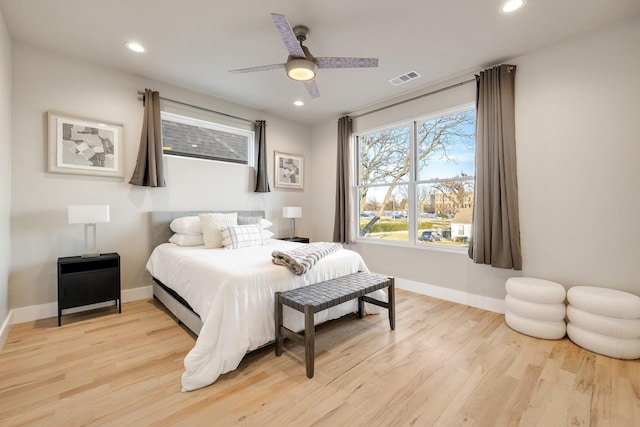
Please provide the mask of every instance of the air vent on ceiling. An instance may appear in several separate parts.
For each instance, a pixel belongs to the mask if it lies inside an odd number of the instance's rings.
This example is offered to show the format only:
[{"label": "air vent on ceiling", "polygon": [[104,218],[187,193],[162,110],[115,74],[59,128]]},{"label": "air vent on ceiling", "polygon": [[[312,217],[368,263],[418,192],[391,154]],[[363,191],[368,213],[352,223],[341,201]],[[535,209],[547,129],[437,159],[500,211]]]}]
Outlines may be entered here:
[{"label": "air vent on ceiling", "polygon": [[389,80],[390,83],[394,85],[400,85],[417,78],[421,77],[421,75],[415,71],[411,71],[404,74]]}]

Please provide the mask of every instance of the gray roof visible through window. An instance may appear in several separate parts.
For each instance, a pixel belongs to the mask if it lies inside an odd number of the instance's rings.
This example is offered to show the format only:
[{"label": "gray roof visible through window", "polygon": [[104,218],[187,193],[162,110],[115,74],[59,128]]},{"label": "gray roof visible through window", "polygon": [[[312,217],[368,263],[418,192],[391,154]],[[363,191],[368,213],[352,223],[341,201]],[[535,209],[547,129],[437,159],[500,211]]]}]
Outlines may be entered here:
[{"label": "gray roof visible through window", "polygon": [[193,157],[225,161],[237,163],[248,164],[248,149],[249,139],[245,136],[208,128],[166,120],[162,120],[163,145],[165,154]]}]

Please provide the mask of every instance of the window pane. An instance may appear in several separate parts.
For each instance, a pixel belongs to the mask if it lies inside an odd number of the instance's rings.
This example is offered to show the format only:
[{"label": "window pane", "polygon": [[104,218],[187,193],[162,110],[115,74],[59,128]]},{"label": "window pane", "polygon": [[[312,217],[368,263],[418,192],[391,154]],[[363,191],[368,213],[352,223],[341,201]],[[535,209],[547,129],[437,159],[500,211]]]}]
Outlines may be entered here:
[{"label": "window pane", "polygon": [[[424,247],[435,246],[456,247],[465,248],[471,235],[475,166],[475,109],[470,104],[454,113],[446,112],[429,119],[413,120],[406,125],[380,131],[373,131],[358,135],[356,139],[358,169],[357,188],[359,200],[357,218],[361,238],[378,239],[385,241],[405,242]],[[417,235],[409,235],[409,229]]]},{"label": "window pane", "polygon": [[397,185],[395,186],[365,187],[360,189],[359,198],[359,222],[360,236],[363,237],[399,241],[409,241],[409,236],[408,232],[410,216],[408,210],[408,185]]},{"label": "window pane", "polygon": [[448,178],[459,176],[473,176],[475,172],[474,164],[475,128],[475,109],[417,122],[418,148],[417,152],[418,172],[417,181]]},{"label": "window pane", "polygon": [[162,112],[162,128],[163,150],[164,154],[183,156],[245,164],[249,164],[251,157],[253,141],[253,132],[238,129],[202,120],[170,113]]},{"label": "window pane", "polygon": [[399,182],[407,182],[409,174],[409,155],[410,131],[409,126],[404,126],[363,135],[358,138],[359,152],[359,185],[388,184]]},{"label": "window pane", "polygon": [[418,213],[418,241],[422,244],[433,244],[451,246],[467,246],[471,233],[473,201],[473,179],[463,179],[440,181],[434,184],[418,184],[416,190]]}]

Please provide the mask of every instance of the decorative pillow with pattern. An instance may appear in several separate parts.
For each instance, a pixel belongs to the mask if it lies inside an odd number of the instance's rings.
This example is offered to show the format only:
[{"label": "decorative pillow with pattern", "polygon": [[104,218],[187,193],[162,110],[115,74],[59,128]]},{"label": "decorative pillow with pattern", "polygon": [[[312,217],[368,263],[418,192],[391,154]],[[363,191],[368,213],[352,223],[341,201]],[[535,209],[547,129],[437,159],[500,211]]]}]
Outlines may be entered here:
[{"label": "decorative pillow with pattern", "polygon": [[203,232],[203,237],[205,248],[219,248],[223,247],[222,242],[222,230],[227,227],[237,225],[237,213],[232,213],[227,214],[219,213],[214,213],[200,214],[199,216]]},{"label": "decorative pillow with pattern", "polygon": [[222,230],[222,245],[227,249],[235,249],[254,246],[261,246],[264,244],[263,239],[262,230],[259,224],[247,224],[249,225],[228,226]]}]

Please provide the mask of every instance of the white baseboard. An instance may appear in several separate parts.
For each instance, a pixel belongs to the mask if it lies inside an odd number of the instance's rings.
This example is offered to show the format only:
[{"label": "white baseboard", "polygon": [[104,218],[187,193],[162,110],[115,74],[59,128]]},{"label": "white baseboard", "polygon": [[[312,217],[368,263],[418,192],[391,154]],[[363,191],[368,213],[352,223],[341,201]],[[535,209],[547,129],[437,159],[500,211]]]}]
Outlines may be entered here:
[{"label": "white baseboard", "polygon": [[421,294],[449,301],[498,313],[504,314],[506,310],[506,306],[504,300],[470,293],[462,291],[417,282],[404,279],[396,278],[395,283],[396,287],[402,289]]},{"label": "white baseboard", "polygon": [[[425,295],[486,310],[498,313],[505,314],[506,306],[504,300],[422,283],[404,279],[396,278],[395,283],[398,288]],[[0,352],[4,346],[8,337],[11,325],[53,317],[57,317],[57,302],[19,308],[10,310],[0,329]],[[123,290],[121,295],[123,303],[145,299],[153,298],[153,289],[151,285],[138,288]],[[106,302],[65,310],[66,314],[92,309],[110,306],[113,302]]]},{"label": "white baseboard", "polygon": [[[19,308],[12,310],[13,314],[13,318],[10,324],[15,324],[38,320],[53,317],[57,317],[57,302],[49,303]],[[145,286],[137,288],[124,290],[121,293],[122,303],[151,298],[153,295],[152,286]],[[87,310],[111,306],[114,302],[105,302],[69,309],[64,309],[63,314],[69,314]]]}]

